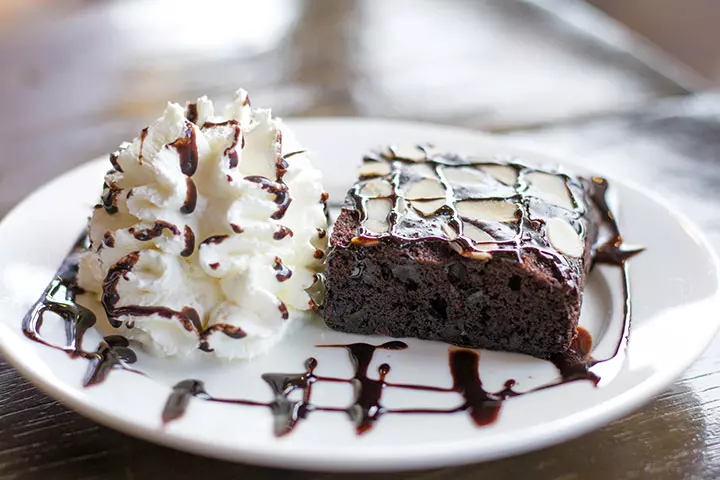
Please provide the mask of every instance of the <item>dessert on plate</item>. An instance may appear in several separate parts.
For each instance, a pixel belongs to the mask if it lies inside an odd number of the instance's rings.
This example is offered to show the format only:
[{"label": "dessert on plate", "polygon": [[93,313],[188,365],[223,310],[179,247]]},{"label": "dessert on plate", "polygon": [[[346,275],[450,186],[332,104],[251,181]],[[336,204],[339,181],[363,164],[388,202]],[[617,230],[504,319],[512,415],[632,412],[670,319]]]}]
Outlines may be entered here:
[{"label": "dessert on plate", "polygon": [[359,180],[349,192],[330,239],[326,273],[324,314],[328,326],[339,331],[437,340],[474,347],[520,352],[546,358],[568,349],[576,335],[584,288],[601,217],[591,197],[592,181],[566,175],[556,170],[530,167],[512,159],[470,158],[437,152],[426,146],[412,147],[391,147],[368,154],[361,167]]},{"label": "dessert on plate", "polygon": [[81,288],[98,296],[111,325],[158,355],[183,355],[199,348],[225,358],[252,357],[277,343],[288,328],[314,305],[306,290],[314,283],[325,258],[327,220],[320,171],[312,166],[309,155],[282,121],[272,117],[270,110],[251,108],[247,92],[238,89],[231,104],[218,112],[205,96],[184,107],[170,102],[161,117],[110,156],[111,170],[106,174],[102,196],[88,223],[89,249],[80,259],[78,281]]}]

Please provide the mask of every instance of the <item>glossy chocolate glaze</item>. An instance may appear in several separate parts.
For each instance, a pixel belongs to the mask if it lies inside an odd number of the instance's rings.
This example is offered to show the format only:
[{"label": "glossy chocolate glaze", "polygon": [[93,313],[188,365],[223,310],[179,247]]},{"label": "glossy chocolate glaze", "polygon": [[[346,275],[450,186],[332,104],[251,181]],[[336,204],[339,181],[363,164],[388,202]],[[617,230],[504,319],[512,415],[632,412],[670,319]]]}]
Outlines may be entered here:
[{"label": "glossy chocolate glaze", "polygon": [[[420,157],[411,159],[396,154],[391,150],[374,152],[365,157],[365,164],[388,165],[388,174],[366,174],[348,193],[343,209],[353,211],[359,218],[361,226],[349,243],[336,245],[340,250],[355,245],[372,246],[384,241],[405,245],[418,242],[444,242],[463,256],[477,256],[478,250],[471,239],[465,236],[465,225],[472,225],[493,236],[492,245],[482,245],[481,254],[515,257],[521,263],[525,252],[533,251],[553,269],[557,278],[573,287],[579,287],[583,274],[582,258],[572,258],[559,252],[549,240],[546,230],[546,219],[559,218],[569,223],[583,241],[590,227],[587,217],[591,183],[584,179],[571,177],[560,172],[527,166],[516,160],[473,159],[451,154],[434,153],[430,148],[421,145],[415,148]],[[490,220],[485,221],[461,216],[456,205],[464,201],[508,201],[518,207],[514,221]],[[420,201],[435,199],[444,201],[444,205],[428,216],[415,210],[408,195],[413,184],[429,179],[439,182],[444,191],[443,195],[416,199]],[[565,208],[542,197],[529,179],[532,174],[548,174],[562,181],[572,208]],[[365,227],[364,222],[369,218],[367,206],[371,199],[390,201],[392,206],[387,218],[388,232],[375,232]],[[484,176],[483,180],[461,185],[448,180],[446,172],[467,168]],[[367,185],[378,180],[388,182],[392,189],[390,195],[370,195],[364,192]],[[515,173],[514,184],[507,184],[484,169],[507,167]],[[424,167],[427,172],[422,174],[412,168]],[[486,261],[491,256],[486,256],[478,261]]]}]

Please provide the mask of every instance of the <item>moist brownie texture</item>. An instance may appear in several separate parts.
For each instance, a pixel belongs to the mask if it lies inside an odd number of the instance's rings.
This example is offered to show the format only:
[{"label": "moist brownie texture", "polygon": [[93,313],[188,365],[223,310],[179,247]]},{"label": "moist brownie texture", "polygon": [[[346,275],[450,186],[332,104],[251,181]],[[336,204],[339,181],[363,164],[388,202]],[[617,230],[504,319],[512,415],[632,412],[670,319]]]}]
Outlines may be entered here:
[{"label": "moist brownie texture", "polygon": [[592,250],[598,234],[599,214],[590,197],[593,181],[566,175],[556,170],[526,166],[518,159],[478,158],[439,153],[426,146],[390,147],[365,156],[359,180],[350,191],[331,235],[325,286],[324,313],[328,327],[346,332],[439,340],[461,345],[527,353],[541,358],[566,350],[576,335],[584,285],[590,267]]}]

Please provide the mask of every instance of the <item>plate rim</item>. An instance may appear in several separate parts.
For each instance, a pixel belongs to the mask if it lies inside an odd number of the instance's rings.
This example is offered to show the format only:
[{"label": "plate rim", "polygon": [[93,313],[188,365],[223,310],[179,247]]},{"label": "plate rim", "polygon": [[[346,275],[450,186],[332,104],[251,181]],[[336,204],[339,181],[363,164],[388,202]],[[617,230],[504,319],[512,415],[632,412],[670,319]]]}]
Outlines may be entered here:
[{"label": "plate rim", "polygon": [[[720,318],[714,322],[713,331],[686,363],[667,374],[654,373],[641,383],[592,408],[593,413],[578,426],[576,417],[587,416],[588,409],[563,418],[561,424],[574,424],[573,429],[529,435],[523,441],[501,449],[497,448],[479,452],[475,443],[462,440],[423,444],[424,449],[434,449],[434,455],[422,456],[408,454],[419,449],[416,445],[399,445],[390,452],[380,452],[381,446],[366,446],[372,453],[374,463],[368,464],[365,457],[349,462],[344,455],[318,463],[315,458],[305,458],[305,453],[295,454],[285,448],[280,456],[276,452],[268,452],[267,447],[233,449],[200,440],[193,442],[181,435],[168,434],[165,430],[140,422],[128,422],[127,419],[82,400],[77,393],[79,389],[54,378],[46,379],[14,352],[13,336],[0,334],[0,350],[8,362],[36,387],[72,410],[99,423],[131,436],[176,449],[219,459],[267,466],[329,471],[399,471],[474,463],[512,456],[564,442],[585,434],[638,409],[674,382],[705,352],[720,328]],[[372,125],[383,124],[477,136],[478,140],[506,147],[514,152],[526,151],[528,155],[572,167],[587,169],[566,158],[533,151],[517,140],[466,128],[423,122],[363,117],[290,117],[285,120],[289,125],[335,123]],[[611,181],[636,191],[661,207],[693,238],[709,260],[715,276],[720,279],[720,258],[712,245],[694,222],[654,192],[636,182],[616,179],[612,174],[604,175]],[[106,157],[102,156],[76,166],[36,189],[13,207],[0,222],[0,230],[5,227],[7,220],[48,190],[92,164]],[[705,300],[720,304],[720,287]],[[0,322],[0,329],[9,329],[8,322]],[[443,461],[437,461],[443,454],[452,455]],[[411,463],[404,459],[402,455],[411,455]],[[641,394],[634,393],[641,385]]]}]

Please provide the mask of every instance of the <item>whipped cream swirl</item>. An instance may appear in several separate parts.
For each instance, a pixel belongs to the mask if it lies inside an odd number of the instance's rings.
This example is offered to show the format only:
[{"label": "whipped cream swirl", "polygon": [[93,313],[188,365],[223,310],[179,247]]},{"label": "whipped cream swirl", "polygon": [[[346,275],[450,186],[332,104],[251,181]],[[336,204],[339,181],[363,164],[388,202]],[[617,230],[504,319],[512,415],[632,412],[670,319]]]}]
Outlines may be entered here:
[{"label": "whipped cream swirl", "polygon": [[113,168],[107,173],[102,197],[89,221],[90,250],[80,258],[79,285],[86,290],[98,294],[111,324],[158,355],[185,355],[198,348],[226,358],[249,358],[274,346],[301,312],[316,307],[307,291],[319,277],[327,245],[326,193],[322,190],[321,173],[311,165],[308,153],[301,147],[290,130],[267,109],[251,109],[247,92],[238,89],[231,104],[218,114],[206,96],[185,108],[170,102],[161,117],[148,127],[131,143],[125,143],[109,157]]}]

